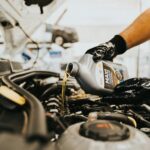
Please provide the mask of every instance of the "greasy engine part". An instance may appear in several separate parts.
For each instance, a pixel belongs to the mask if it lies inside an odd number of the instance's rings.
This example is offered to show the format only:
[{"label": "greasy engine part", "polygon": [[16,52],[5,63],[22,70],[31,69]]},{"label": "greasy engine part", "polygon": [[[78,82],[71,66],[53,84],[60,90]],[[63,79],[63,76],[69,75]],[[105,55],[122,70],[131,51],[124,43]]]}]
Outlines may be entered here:
[{"label": "greasy engine part", "polygon": [[[46,85],[47,87],[40,97],[39,98],[45,109],[45,111],[51,113],[55,113],[60,116],[65,115],[63,114],[68,114],[68,100],[70,97],[75,91],[80,89],[78,84],[75,84],[77,83],[73,81],[75,80],[70,79],[64,84],[63,78],[62,80],[60,77],[60,80],[52,84]],[[64,85],[64,89],[63,87]]]},{"label": "greasy engine part", "polygon": [[113,110],[109,105],[104,103],[100,103],[100,101],[92,101],[91,102],[90,97],[89,97],[85,99],[75,100],[76,99],[68,101],[70,112],[73,113],[79,112],[85,116],[89,116],[87,115],[91,112],[105,112],[110,111],[108,112],[113,112]]},{"label": "greasy engine part", "polygon": [[[60,80],[55,82],[56,83],[47,84],[43,87],[47,87],[46,88],[43,92],[41,96],[40,95],[39,99],[45,99],[45,98],[50,96],[51,95],[60,95],[62,99],[62,86],[63,82],[62,79],[58,79]],[[65,87],[66,89],[63,94],[65,95],[63,96],[72,96],[73,92],[71,92],[71,90],[78,91],[80,88],[78,84],[74,83],[74,80],[73,82],[71,78],[70,81],[68,78],[68,81],[66,83],[66,87]]]},{"label": "greasy engine part", "polygon": [[150,103],[150,79],[146,78],[132,78],[130,79],[125,81],[116,86],[112,95],[107,96],[103,97],[103,99],[102,100],[111,104],[117,104],[115,105],[122,104],[135,104]]},{"label": "greasy engine part", "polygon": [[144,108],[143,105],[133,105],[121,104],[123,105],[115,106],[114,110],[117,114],[117,112],[121,113],[120,112],[125,115],[129,116],[135,119],[137,123],[137,127],[138,129],[145,128],[143,127],[149,128],[150,118],[149,111],[146,111],[148,110]]},{"label": "greasy engine part", "polygon": [[69,126],[74,124],[87,121],[87,118],[83,116],[79,115],[72,115],[58,116],[57,114],[51,113],[46,113],[48,126],[49,134],[50,138],[51,137],[50,139],[55,138],[53,139],[57,139],[59,138],[55,136],[57,135],[57,136],[62,134]]},{"label": "greasy engine part", "polygon": [[13,134],[19,133],[23,134],[25,133],[27,129],[27,125],[28,119],[26,112],[19,108],[14,110],[7,109],[3,107],[0,106],[0,133],[4,133],[7,132]]},{"label": "greasy engine part", "polygon": [[42,103],[44,107],[46,112],[53,113],[58,114],[56,115],[61,115],[63,110],[64,110],[63,105],[60,99],[61,98],[51,97],[47,99],[42,102]]},{"label": "greasy engine part", "polygon": [[[150,135],[148,131],[149,127],[150,120],[150,116],[148,111],[140,105],[118,105],[120,106],[110,105],[108,107],[108,104],[95,102],[90,102],[82,100],[82,102],[78,101],[72,102],[70,102],[70,109],[72,113],[76,113],[76,112],[86,116],[91,112],[98,113],[97,118],[100,119],[115,120],[119,122],[122,122],[128,125],[131,125],[138,128],[138,129],[142,130],[142,128],[144,128],[143,131],[148,135]],[[134,114],[138,114],[138,117]],[[145,128],[147,130],[144,130]]]},{"label": "greasy engine part", "polygon": [[[92,124],[92,119],[88,117],[93,113],[97,114],[93,121],[102,121],[106,120],[108,122],[115,121],[123,126],[124,124],[136,127],[136,129],[129,127],[132,131],[138,135],[140,139],[147,141],[147,136],[139,131],[140,130],[150,136],[150,129],[149,124],[150,120],[149,111],[149,103],[139,104],[121,104],[115,105],[111,103],[103,101],[98,97],[84,93],[82,96],[81,92],[71,80],[67,83],[65,95],[66,97],[64,108],[62,107],[61,90],[62,84],[62,80],[58,74],[42,71],[23,71],[25,72],[16,73],[2,78],[3,84],[7,85],[11,89],[19,93],[26,99],[27,103],[24,107],[16,108],[11,111],[5,110],[7,112],[5,116],[2,121],[5,120],[6,129],[1,128],[0,141],[2,136],[3,138],[2,132],[12,134],[17,133],[21,135],[25,135],[25,138],[30,136],[30,139],[32,138],[32,142],[30,140],[31,146],[36,140],[37,142],[39,150],[46,146],[43,141],[49,142],[47,149],[57,150],[66,149],[79,149],[83,150],[88,148],[92,148],[91,141],[95,146],[95,141],[85,136],[79,134],[80,125],[77,123],[86,122]],[[7,116],[12,113],[9,117],[17,116],[20,111],[20,124],[17,124],[15,121],[13,126],[7,126],[9,121]],[[91,150],[97,149],[101,146],[107,150],[107,142],[97,141],[97,147],[93,147]],[[141,143],[136,144],[129,144],[129,147],[135,148],[134,146],[140,147],[144,146]],[[127,139],[120,142],[121,145],[125,146],[130,140]],[[22,143],[24,141],[22,137],[21,144],[26,145],[30,149],[28,143]],[[116,144],[112,143],[111,148],[117,149]],[[135,138],[133,141],[138,142],[137,137],[131,136]],[[77,139],[74,144],[72,139],[77,138]],[[53,77],[57,78],[57,80],[52,81]],[[15,130],[15,124],[19,129]],[[5,141],[8,137],[5,134]],[[17,135],[13,137],[17,140]],[[26,116],[23,112],[27,112]],[[0,123],[0,127],[4,127]],[[97,130],[94,134],[98,134]],[[12,143],[10,141],[9,148]],[[27,126],[24,129],[24,124]],[[106,131],[104,129],[104,136]],[[12,122],[11,118],[9,122]],[[80,139],[83,139],[81,143]],[[86,144],[85,140],[88,141]],[[48,128],[48,131],[45,129]],[[43,82],[47,81],[47,83]],[[45,110],[44,112],[43,107]],[[1,149],[1,143],[0,146]]]},{"label": "greasy engine part", "polygon": [[[136,126],[136,122],[137,123],[137,127],[138,129],[145,128],[149,128],[149,126],[146,126],[144,122],[143,121],[147,120],[149,123],[150,119],[149,115],[147,115],[146,119],[145,117],[147,113],[147,109],[143,108],[143,106],[139,105],[129,104],[131,105],[113,105],[100,100],[99,98],[93,100],[93,96],[89,95],[85,97],[85,96],[78,98],[74,95],[75,96],[69,95],[76,93],[78,96],[78,90],[74,84],[68,83],[70,84],[67,83],[65,96],[68,96],[67,99],[65,106],[65,110],[64,111],[62,106],[61,108],[62,103],[61,98],[61,88],[62,84],[61,80],[50,84],[45,84],[46,88],[42,86],[40,84],[45,78],[37,74],[34,78],[34,79],[38,78],[33,82],[38,81],[36,86],[31,86],[31,89],[27,88],[27,90],[29,89],[31,93],[35,95],[35,96],[39,98],[45,109],[46,113],[53,113],[57,115],[58,119],[64,123],[65,127],[67,127],[71,124],[69,122],[72,122],[73,123],[74,118],[73,116],[74,114],[78,116],[83,116],[87,117],[91,112],[97,112],[101,114],[99,119],[105,118],[106,119],[110,120],[114,120],[128,124],[134,126]],[[141,115],[144,119],[135,117],[135,115],[129,110],[131,110]],[[68,122],[65,118],[67,115],[70,119],[70,121]],[[38,91],[38,93],[34,92],[32,93],[32,88],[36,90],[35,91]],[[41,91],[44,93],[39,97],[40,96],[38,96]],[[51,127],[50,123],[49,122],[48,125],[50,129]],[[109,116],[105,115],[109,112]],[[128,116],[127,119],[124,115]],[[19,85],[22,82],[18,82]],[[68,94],[68,92],[69,87],[70,88],[69,92]],[[40,80],[41,80],[40,83],[38,80]],[[80,119],[77,121],[80,122]],[[29,82],[29,80],[25,81]],[[144,112],[141,114],[139,113]],[[36,89],[38,86],[37,90]],[[61,131],[61,126],[60,129]]]},{"label": "greasy engine part", "polygon": [[132,110],[129,110],[129,112],[131,112],[136,120],[139,122],[140,126],[143,125],[141,126],[145,126],[149,128],[150,128],[150,122],[144,118],[142,118],[144,117]]},{"label": "greasy engine part", "polygon": [[26,135],[30,140],[38,140],[43,141],[47,140],[47,128],[45,115],[44,110],[41,104],[38,99],[28,92],[22,88],[21,88],[15,83],[18,83],[22,81],[35,75],[39,75],[39,73],[41,77],[44,76],[46,77],[52,75],[57,75],[49,72],[31,71],[25,71],[23,72],[22,72],[6,76],[2,77],[2,81],[8,86],[10,87],[15,91],[16,91],[24,96],[27,102],[26,111],[28,112],[29,120],[28,129]]}]

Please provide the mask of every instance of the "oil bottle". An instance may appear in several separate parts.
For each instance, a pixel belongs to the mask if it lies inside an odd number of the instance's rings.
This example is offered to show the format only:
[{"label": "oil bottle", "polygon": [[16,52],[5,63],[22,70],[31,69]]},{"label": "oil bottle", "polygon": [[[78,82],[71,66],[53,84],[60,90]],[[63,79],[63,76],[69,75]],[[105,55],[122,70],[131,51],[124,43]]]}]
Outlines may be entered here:
[{"label": "oil bottle", "polygon": [[128,74],[127,69],[126,67],[120,64],[117,64],[110,61],[105,61],[103,60],[98,62],[94,62],[91,54],[86,54],[82,56],[82,58],[78,61],[80,62],[75,62],[69,63],[66,70],[70,75],[75,77],[78,82],[83,90],[87,93],[92,94],[103,96],[103,95],[107,95],[112,93],[115,86],[128,78]]}]

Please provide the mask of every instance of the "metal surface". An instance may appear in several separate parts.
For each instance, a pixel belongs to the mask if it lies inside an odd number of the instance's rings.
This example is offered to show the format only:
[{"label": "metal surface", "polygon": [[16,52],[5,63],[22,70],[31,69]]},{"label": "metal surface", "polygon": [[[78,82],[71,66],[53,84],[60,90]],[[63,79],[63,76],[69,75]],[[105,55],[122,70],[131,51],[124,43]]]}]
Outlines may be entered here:
[{"label": "metal surface", "polygon": [[[24,34],[19,28],[15,26],[15,23],[19,23],[19,24],[30,37],[44,21],[59,9],[60,9],[62,5],[65,9],[64,5],[66,2],[66,0],[54,0],[51,4],[44,8],[44,14],[40,14],[40,12],[38,6],[34,6],[34,5],[29,7],[25,5],[23,0],[1,0],[0,6],[0,10],[5,14],[11,18],[11,22],[13,22],[14,28],[10,30],[9,29],[10,35],[8,36],[12,36],[10,38],[7,36],[5,40],[6,40],[6,44],[11,44],[7,46],[7,52],[11,52],[12,54],[13,50],[15,52],[21,50],[24,46],[27,41],[27,37]],[[61,15],[61,12],[60,13]],[[9,40],[10,39],[12,40]]]}]

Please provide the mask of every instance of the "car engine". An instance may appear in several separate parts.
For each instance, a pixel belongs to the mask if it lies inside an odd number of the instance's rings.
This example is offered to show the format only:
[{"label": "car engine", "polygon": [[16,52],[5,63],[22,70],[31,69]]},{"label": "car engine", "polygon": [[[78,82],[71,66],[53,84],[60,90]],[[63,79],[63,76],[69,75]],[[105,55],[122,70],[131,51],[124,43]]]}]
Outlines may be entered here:
[{"label": "car engine", "polygon": [[35,150],[39,149],[46,150],[50,149],[53,150],[73,150],[77,149],[82,150],[88,149],[89,150],[113,150],[128,149],[147,150],[149,149],[150,125],[150,101],[141,101],[137,103],[131,101],[129,102],[121,101],[118,103],[102,100],[102,98],[95,95],[86,94],[80,87],[74,78],[70,77],[66,85],[65,96],[66,97],[62,98],[62,91],[63,77],[58,73],[28,69],[24,71],[19,63],[6,60],[0,60],[0,75],[1,79],[0,96],[0,149],[4,150],[9,149],[16,150],[20,149],[25,150]]}]

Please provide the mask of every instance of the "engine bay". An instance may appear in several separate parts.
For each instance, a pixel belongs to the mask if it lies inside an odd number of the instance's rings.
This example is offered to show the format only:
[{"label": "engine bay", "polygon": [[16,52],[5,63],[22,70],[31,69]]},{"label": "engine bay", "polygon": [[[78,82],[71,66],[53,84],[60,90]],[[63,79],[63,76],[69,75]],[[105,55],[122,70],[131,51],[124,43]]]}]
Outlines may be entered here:
[{"label": "engine bay", "polygon": [[[150,118],[149,114],[150,110],[150,101],[142,101],[136,103],[131,101],[126,102],[124,101],[108,101],[98,96],[87,94],[82,90],[74,78],[70,77],[66,83],[65,98],[62,98],[62,91],[63,77],[57,73],[47,71],[31,70],[21,70],[21,65],[9,61],[3,60],[4,65],[11,64],[9,67],[3,67],[8,70],[1,70],[1,87],[0,91],[1,95],[0,108],[0,141],[1,143],[0,148],[4,150],[10,148],[14,150],[17,149],[50,149],[54,150],[69,149],[79,149],[83,150],[88,148],[89,150],[100,149],[120,149],[121,145],[125,148],[128,147],[129,150],[135,148],[148,150],[147,145],[149,145],[150,129]],[[12,91],[19,95],[13,94]]]}]

